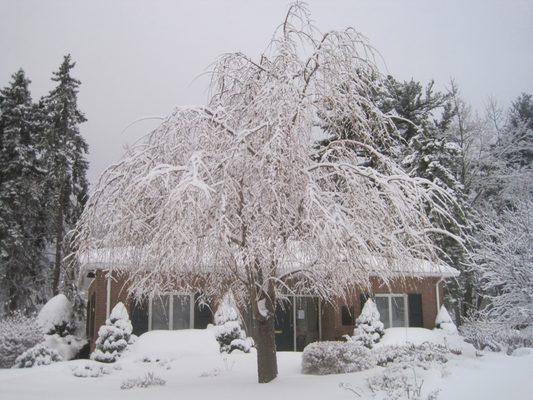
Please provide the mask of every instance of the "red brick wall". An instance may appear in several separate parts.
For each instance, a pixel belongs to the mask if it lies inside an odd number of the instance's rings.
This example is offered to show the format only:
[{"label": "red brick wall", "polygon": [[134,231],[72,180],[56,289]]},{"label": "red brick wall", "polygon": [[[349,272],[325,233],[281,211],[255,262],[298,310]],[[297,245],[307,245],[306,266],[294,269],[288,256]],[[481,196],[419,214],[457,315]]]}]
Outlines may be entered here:
[{"label": "red brick wall", "polygon": [[[95,277],[89,286],[88,291],[88,299],[94,292],[96,297],[95,306],[95,323],[94,332],[89,334],[91,350],[94,351],[95,341],[98,336],[98,331],[99,327],[105,324],[107,311],[107,271],[98,270]],[[122,302],[131,314],[130,303],[127,291],[127,282],[124,276],[121,276],[115,273],[113,275],[110,294],[110,312],[118,302]]]},{"label": "red brick wall", "polygon": [[[401,294],[418,293],[422,295],[423,326],[428,329],[433,329],[437,311],[435,286],[439,278],[428,278],[420,279],[411,278],[390,282],[388,286],[376,278],[372,282],[372,293],[386,293]],[[361,312],[360,296],[361,291],[355,290],[346,296],[346,301],[340,300],[322,304],[322,316],[321,320],[322,334],[322,340],[336,340],[346,334],[352,335],[354,326],[342,326],[341,309],[345,302],[355,310],[354,320]],[[99,327],[105,323],[106,317],[107,282],[106,271],[97,271],[96,276],[88,289],[89,295],[96,293],[95,322],[95,331],[90,342],[92,352],[94,349],[94,345]],[[120,301],[124,303],[131,314],[131,303],[128,298],[127,281],[124,276],[113,275],[111,290],[111,300],[110,311]],[[440,283],[440,291],[441,305],[444,297],[444,284]],[[211,308],[216,310],[216,303]]]},{"label": "red brick wall", "polygon": [[[437,314],[436,289],[436,284],[439,278],[427,278],[421,279],[410,278],[406,279],[389,282],[388,286],[378,279],[372,279],[372,292],[376,294],[408,294],[417,293],[422,295],[422,302],[423,324],[424,328],[433,329],[435,320]],[[333,304],[327,304],[323,305],[322,318],[322,340],[334,340],[338,339],[344,335],[353,333],[354,326],[342,326],[341,308],[344,304],[354,309],[356,317],[360,315],[362,307],[360,303],[361,290],[357,290],[347,296],[346,301],[342,300],[333,301]],[[440,301],[441,305],[444,297],[444,286],[442,282],[439,286]]]}]

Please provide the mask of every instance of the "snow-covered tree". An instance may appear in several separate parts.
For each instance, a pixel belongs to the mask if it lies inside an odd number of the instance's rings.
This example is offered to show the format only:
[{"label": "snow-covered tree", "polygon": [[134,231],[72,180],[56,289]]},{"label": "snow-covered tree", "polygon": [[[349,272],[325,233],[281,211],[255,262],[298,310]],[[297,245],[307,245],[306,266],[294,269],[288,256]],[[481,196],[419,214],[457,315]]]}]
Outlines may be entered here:
[{"label": "snow-covered tree", "polygon": [[440,308],[435,320],[435,326],[437,329],[441,329],[450,334],[455,334],[458,332],[456,326],[444,305],[443,304]]},{"label": "snow-covered tree", "polygon": [[529,196],[533,196],[529,183],[533,177],[532,159],[533,149],[533,103],[531,95],[523,94],[515,101],[504,119],[496,107],[492,106],[489,113],[489,118],[494,131],[493,138],[488,150],[484,151],[484,156],[479,163],[479,175],[476,186],[478,201],[477,207],[482,211],[490,214],[492,212],[499,213],[507,209],[515,207],[522,197],[524,187],[530,187]]},{"label": "snow-covered tree", "polygon": [[48,184],[50,189],[48,203],[48,210],[53,216],[53,220],[51,236],[55,253],[52,281],[52,289],[54,296],[59,292],[64,252],[64,239],[66,232],[73,228],[81,213],[86,200],[88,184],[86,177],[88,164],[85,158],[89,148],[79,131],[79,125],[87,120],[84,115],[79,109],[77,103],[77,97],[80,81],[71,76],[71,72],[75,65],[70,55],[66,55],[58,71],[54,72],[52,80],[58,84],[42,101],[46,117],[46,141],[45,156],[49,173]]},{"label": "snow-covered tree", "polygon": [[476,255],[481,271],[481,286],[489,303],[483,313],[486,320],[502,323],[515,328],[520,328],[533,325],[533,200],[529,194],[531,189],[527,187],[522,192],[524,196],[515,208],[504,210],[499,216],[489,215],[480,236],[481,247]]},{"label": "snow-covered tree", "polygon": [[40,310],[37,317],[37,322],[42,329],[44,334],[48,335],[52,335],[56,334],[62,337],[75,333],[76,329],[73,312],[73,308],[71,303],[64,294],[58,294],[49,300]]},{"label": "snow-covered tree", "polygon": [[372,299],[367,299],[364,305],[360,315],[356,320],[356,322],[352,340],[363,344],[365,347],[372,348],[374,344],[378,342],[384,334],[384,325],[380,320],[380,315],[376,305]]},{"label": "snow-covered tree", "polygon": [[44,340],[41,327],[36,322],[34,317],[27,316],[17,311],[7,317],[2,319],[0,325],[0,368],[11,368],[17,357],[30,348],[31,348]]},{"label": "snow-covered tree", "polygon": [[380,107],[383,112],[400,117],[394,119],[395,124],[405,144],[408,144],[414,136],[418,134],[419,128],[425,123],[434,119],[440,111],[446,117],[450,111],[449,94],[442,93],[434,90],[434,81],[430,81],[426,87],[414,80],[400,82],[391,76],[387,76],[383,83],[383,88],[381,91],[379,98]]},{"label": "snow-covered tree", "polygon": [[132,340],[132,325],[127,311],[123,303],[119,302],[115,306],[105,324],[99,328],[95,351],[91,355],[91,359],[102,362],[109,363],[116,361],[126,349]]},{"label": "snow-covered tree", "polygon": [[47,273],[47,262],[45,256],[46,218],[43,197],[43,181],[46,176],[40,155],[41,136],[35,116],[29,88],[30,81],[26,77],[24,71],[21,69],[12,76],[11,84],[0,91],[2,99],[0,106],[0,299],[2,311],[12,312],[18,309],[35,310],[35,306],[42,301]]},{"label": "snow-covered tree", "polygon": [[[77,242],[80,253],[90,256],[92,249],[109,247],[128,250],[107,253],[111,269],[130,274],[132,295],[139,296],[174,289],[174,283],[179,282],[184,290],[201,290],[207,297],[222,298],[229,288],[241,308],[250,307],[254,320],[259,382],[269,382],[277,376],[274,326],[275,306],[289,291],[314,295],[326,300],[346,296],[348,287],[370,285],[370,275],[377,275],[387,281],[389,277],[389,264],[408,259],[440,260],[440,254],[434,246],[432,234],[450,234],[435,225],[426,213],[428,205],[438,214],[453,221],[446,203],[451,197],[438,186],[422,178],[409,176],[389,158],[378,151],[394,129],[394,124],[372,101],[374,78],[379,72],[373,61],[371,48],[363,37],[352,29],[319,33],[311,24],[307,10],[299,2],[292,5],[267,50],[255,61],[241,53],[225,54],[214,66],[211,100],[204,106],[178,108],[141,144],[132,148],[122,161],[108,169],[101,178],[80,220]],[[359,140],[339,138],[317,150],[312,146],[316,131],[333,112],[327,123],[349,121]],[[372,160],[371,167],[360,161],[363,153]]]},{"label": "snow-covered tree", "polygon": [[212,329],[214,330],[216,338],[219,343],[221,348],[221,352],[229,353],[236,349],[240,350],[247,353],[253,345],[253,340],[247,337],[245,332],[242,328],[242,323],[233,294],[229,291],[221,301],[214,315],[214,322],[215,326]]},{"label": "snow-covered tree", "polygon": [[505,144],[506,148],[504,154],[508,163],[516,168],[525,167],[531,167],[533,160],[533,96],[530,94],[523,93],[513,102],[509,115],[509,133]]}]

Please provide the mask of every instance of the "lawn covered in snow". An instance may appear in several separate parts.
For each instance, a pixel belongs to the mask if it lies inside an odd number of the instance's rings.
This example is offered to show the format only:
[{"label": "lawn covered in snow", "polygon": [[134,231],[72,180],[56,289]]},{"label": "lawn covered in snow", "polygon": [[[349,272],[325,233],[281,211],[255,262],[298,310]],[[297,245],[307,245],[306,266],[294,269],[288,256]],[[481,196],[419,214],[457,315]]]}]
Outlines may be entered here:
[{"label": "lawn covered in snow", "polygon": [[[255,353],[220,355],[217,343],[209,330],[153,331],[141,336],[128,352],[118,363],[104,364],[86,360],[59,362],[51,365],[25,369],[0,369],[0,399],[18,400],[43,399],[141,399],[149,398],[160,399],[193,398],[200,399],[219,398],[255,400],[290,399],[353,399],[359,397],[339,386],[347,385],[361,394],[361,398],[386,398],[383,393],[372,394],[365,380],[383,372],[384,367],[376,367],[365,371],[339,375],[314,376],[300,374],[302,353],[278,352],[279,376],[274,382],[261,385],[257,383]],[[437,399],[522,399],[531,398],[531,379],[533,375],[533,352],[529,349],[518,349],[511,357],[501,353],[477,353],[458,338],[436,331],[408,328],[388,329],[379,346],[396,345],[408,342],[420,343],[428,340],[437,343],[448,342],[451,347],[461,349],[462,354],[453,356],[447,363],[427,370],[416,370],[417,378],[423,383],[421,392],[425,395],[435,389],[440,389]],[[165,385],[142,388],[120,389],[129,385],[124,383],[151,372],[157,378],[165,381]],[[102,372],[100,377],[78,377],[73,374],[84,375],[85,370],[88,374]]]}]

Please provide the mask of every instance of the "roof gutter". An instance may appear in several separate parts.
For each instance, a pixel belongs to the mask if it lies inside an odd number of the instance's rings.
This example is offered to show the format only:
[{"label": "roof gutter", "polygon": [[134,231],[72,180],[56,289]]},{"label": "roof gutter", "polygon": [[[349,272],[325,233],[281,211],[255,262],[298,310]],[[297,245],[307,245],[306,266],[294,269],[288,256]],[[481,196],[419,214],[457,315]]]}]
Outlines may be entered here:
[{"label": "roof gutter", "polygon": [[109,319],[110,315],[110,311],[111,291],[111,273],[110,271],[107,275],[107,279],[106,296],[106,320]]},{"label": "roof gutter", "polygon": [[437,315],[440,309],[440,288],[439,290],[440,283],[444,281],[445,279],[444,275],[443,277],[442,275],[438,281],[437,280],[436,287],[436,297],[437,313]]}]

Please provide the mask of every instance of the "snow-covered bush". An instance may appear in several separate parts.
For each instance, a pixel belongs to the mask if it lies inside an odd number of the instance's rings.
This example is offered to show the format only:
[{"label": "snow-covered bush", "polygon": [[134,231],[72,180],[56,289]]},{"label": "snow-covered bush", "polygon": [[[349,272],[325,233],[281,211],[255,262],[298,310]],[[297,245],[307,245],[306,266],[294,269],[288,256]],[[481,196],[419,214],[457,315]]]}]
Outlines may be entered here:
[{"label": "snow-covered bush", "polygon": [[75,321],[72,304],[64,294],[58,294],[50,299],[42,308],[38,314],[36,321],[41,330],[44,335],[44,342],[47,347],[54,350],[61,356],[63,360],[70,360],[76,357],[79,352],[86,342],[86,341],[75,336],[77,325]]},{"label": "snow-covered bush", "polygon": [[8,368],[13,365],[17,357],[37,344],[43,341],[43,335],[41,329],[33,317],[26,316],[21,313],[16,313],[11,316],[7,317],[0,322],[0,368]]},{"label": "snow-covered bush", "polygon": [[387,400],[399,400],[403,399],[416,400],[433,400],[437,399],[439,391],[435,390],[423,396],[422,392],[423,380],[418,377],[415,368],[405,368],[399,365],[394,365],[381,373],[368,378],[367,383],[370,389],[375,395],[381,392],[385,394]]},{"label": "snow-covered bush", "polygon": [[529,327],[521,330],[515,329],[504,323],[497,323],[489,321],[471,321],[461,325],[460,332],[464,337],[465,342],[470,343],[479,350],[502,351],[506,351],[509,355],[515,349],[523,347],[533,347],[533,329]]},{"label": "snow-covered bush", "polygon": [[78,354],[82,348],[87,342],[86,340],[73,335],[60,336],[59,334],[55,334],[51,335],[45,335],[44,343],[48,347],[53,350],[57,351],[63,360],[71,360],[75,358]]},{"label": "snow-covered bush", "polygon": [[72,372],[74,376],[79,377],[98,377],[109,374],[111,373],[111,369],[107,366],[103,366],[93,362],[89,362],[72,368]]},{"label": "snow-covered bush", "polygon": [[123,304],[120,301],[113,309],[110,316],[105,325],[101,326],[98,333],[98,337],[96,341],[96,349],[91,355],[91,359],[97,361],[109,363],[116,361],[131,343],[132,339],[132,325],[129,319],[128,312]]},{"label": "snow-covered bush", "polygon": [[368,299],[365,303],[360,316],[356,319],[356,323],[352,340],[360,343],[368,348],[372,348],[374,344],[378,342],[384,334],[384,326],[380,319],[380,315],[376,305],[372,299]]},{"label": "snow-covered bush", "polygon": [[417,366],[427,370],[433,363],[438,363],[443,364],[448,362],[448,355],[450,354],[450,350],[443,345],[427,342],[417,345],[412,344],[396,346],[386,346],[372,350],[378,366],[387,366],[391,364],[399,364]]},{"label": "snow-covered bush", "polygon": [[248,353],[254,345],[253,339],[249,337],[246,337],[246,333],[242,328],[242,324],[235,302],[234,298],[231,292],[229,292],[223,298],[214,316],[215,326],[212,327],[216,338],[220,345],[220,350],[224,353],[230,353],[235,350],[239,350]]},{"label": "snow-covered bush", "polygon": [[44,334],[51,335],[57,334],[62,337],[75,334],[76,329],[76,325],[71,302],[67,298],[64,294],[58,294],[50,299],[41,309],[37,317],[37,322],[41,327]]},{"label": "snow-covered bush", "polygon": [[43,343],[41,343],[27,350],[16,358],[13,368],[28,368],[36,366],[46,365],[63,360],[57,351],[48,347]]},{"label": "snow-covered bush", "polygon": [[436,329],[441,329],[450,334],[457,334],[458,332],[457,328],[447,310],[444,305],[442,305],[436,317],[435,324]]},{"label": "snow-covered bush", "polygon": [[121,389],[130,389],[135,387],[146,388],[152,386],[162,386],[166,384],[165,380],[155,375],[151,372],[147,372],[144,376],[136,378],[126,379],[121,385]]},{"label": "snow-covered bush", "polygon": [[318,342],[312,343],[305,347],[302,357],[302,373],[307,374],[322,375],[354,372],[369,369],[376,365],[375,360],[370,350],[356,342],[329,342]]}]

